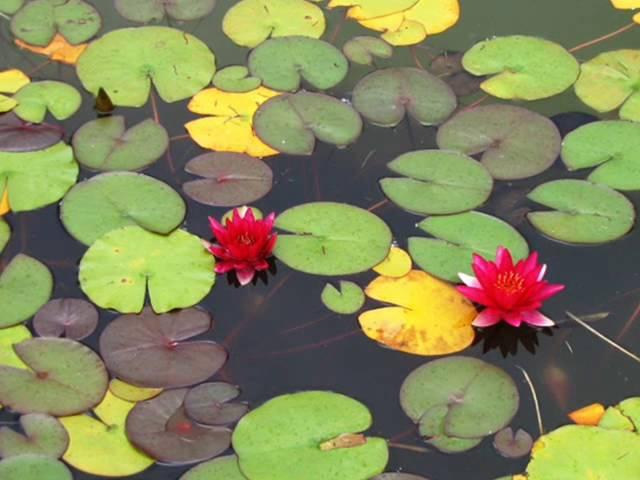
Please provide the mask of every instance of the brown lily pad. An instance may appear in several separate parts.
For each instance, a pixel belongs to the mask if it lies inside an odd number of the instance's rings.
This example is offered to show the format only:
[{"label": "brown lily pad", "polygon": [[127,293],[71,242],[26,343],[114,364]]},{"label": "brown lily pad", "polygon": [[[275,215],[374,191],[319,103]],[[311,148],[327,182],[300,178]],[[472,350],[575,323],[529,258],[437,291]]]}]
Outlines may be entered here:
[{"label": "brown lily pad", "polygon": [[44,414],[33,413],[21,416],[19,422],[24,435],[7,427],[0,428],[0,457],[4,458],[28,454],[44,455],[55,458],[61,457],[66,450],[69,443],[69,438],[65,429],[59,421],[54,417]]},{"label": "brown lily pad", "polygon": [[519,429],[514,433],[511,427],[507,427],[497,432],[494,438],[493,444],[496,450],[503,456],[507,458],[519,458],[528,455],[533,445],[533,439],[529,433],[521,429]]},{"label": "brown lily pad", "polygon": [[186,396],[184,402],[184,408],[186,413],[190,418],[199,423],[209,425],[225,425],[233,423],[237,421],[248,412],[248,405],[244,403],[227,403],[231,400],[237,398],[240,394],[238,387],[227,383],[217,382],[202,384],[191,389]]},{"label": "brown lily pad", "polygon": [[42,337],[58,337],[62,336],[77,340],[83,339],[91,335],[95,330],[98,324],[99,316],[97,309],[90,303],[82,299],[68,298],[58,298],[50,301],[41,308],[36,314],[33,320],[33,327],[37,334]]},{"label": "brown lily pad", "polygon": [[64,131],[60,126],[43,123],[32,123],[24,121],[11,112],[0,116],[0,151],[11,152],[25,152],[41,150],[45,149],[54,145],[60,141],[64,135]]}]

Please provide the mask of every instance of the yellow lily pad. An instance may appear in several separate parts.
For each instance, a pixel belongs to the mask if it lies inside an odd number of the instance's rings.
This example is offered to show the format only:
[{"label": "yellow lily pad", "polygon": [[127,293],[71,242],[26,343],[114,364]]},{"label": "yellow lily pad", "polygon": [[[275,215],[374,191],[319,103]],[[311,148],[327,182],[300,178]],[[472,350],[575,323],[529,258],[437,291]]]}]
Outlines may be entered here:
[{"label": "yellow lily pad", "polygon": [[17,69],[10,69],[0,72],[0,92],[5,93],[15,93],[21,88],[31,82],[30,81],[29,77],[21,71]]},{"label": "yellow lily pad", "polygon": [[109,384],[109,390],[112,394],[121,399],[130,402],[136,402],[148,400],[155,397],[160,394],[163,390],[162,388],[149,388],[136,386],[123,381],[117,378],[113,378]]},{"label": "yellow lily pad", "polygon": [[402,277],[408,274],[412,267],[412,263],[410,255],[404,250],[398,247],[391,247],[391,248],[386,258],[379,264],[372,268],[377,273],[383,276],[397,278]]},{"label": "yellow lily pad", "polygon": [[346,17],[356,20],[364,20],[377,18],[391,15],[405,11],[415,5],[420,0],[395,0],[391,1],[387,0],[331,0],[328,4],[328,8],[345,7],[349,7]]},{"label": "yellow lily pad", "polygon": [[8,366],[17,368],[28,369],[30,368],[18,357],[13,348],[13,345],[32,338],[30,331],[24,325],[17,325],[12,327],[0,329],[0,365]]},{"label": "yellow lily pad", "polygon": [[0,199],[0,216],[4,215],[10,212],[11,210],[9,200],[8,190],[5,188]]}]

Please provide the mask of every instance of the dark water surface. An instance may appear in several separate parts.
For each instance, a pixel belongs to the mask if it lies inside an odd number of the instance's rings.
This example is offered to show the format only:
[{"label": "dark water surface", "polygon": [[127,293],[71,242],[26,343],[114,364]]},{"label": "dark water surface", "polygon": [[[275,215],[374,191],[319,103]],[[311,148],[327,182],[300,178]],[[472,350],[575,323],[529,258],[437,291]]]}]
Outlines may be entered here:
[{"label": "dark water surface", "polygon": [[[333,315],[320,303],[320,292],[327,279],[295,272],[278,263],[278,272],[263,283],[237,290],[222,277],[202,305],[213,314],[215,325],[207,337],[225,344],[231,357],[218,378],[239,384],[243,399],[255,406],[276,395],[307,389],[325,389],[340,392],[364,402],[371,410],[375,421],[370,434],[421,446],[416,430],[397,402],[400,384],[411,370],[429,360],[380,347],[360,333],[356,317]],[[480,357],[507,370],[520,386],[521,408],[511,425],[539,434],[531,396],[517,364],[528,370],[540,398],[543,422],[548,431],[568,421],[565,413],[595,401],[610,405],[638,393],[636,380],[639,366],[579,327],[565,323],[550,334],[482,339],[463,354]],[[567,290],[545,304],[545,314],[560,321],[566,309],[580,315],[609,311],[610,316],[594,325],[604,333],[616,339],[640,303],[640,229],[611,244],[593,247],[567,246],[542,237],[523,218],[531,203],[524,197],[532,187],[550,179],[587,176],[570,175],[559,162],[543,174],[524,181],[497,183],[489,203],[479,209],[501,217],[516,226],[549,267],[549,281],[567,284]],[[435,130],[406,121],[393,130],[367,126],[356,144],[342,151],[320,143],[313,156],[306,158],[281,155],[267,159],[274,172],[275,184],[270,194],[254,204],[264,212],[281,212],[294,205],[314,200],[332,200],[369,208],[384,199],[376,181],[387,173],[385,164],[401,153],[414,149],[435,147]],[[465,50],[478,41],[494,35],[519,34],[538,35],[571,47],[612,31],[630,22],[629,12],[613,10],[607,0],[462,0],[462,19],[452,30],[424,42],[436,49]],[[58,219],[57,205],[31,212],[7,215],[14,232],[3,258],[8,259],[22,251],[48,264],[55,274],[55,297],[83,297],[77,282],[77,265],[86,248],[67,235]],[[523,471],[527,460],[507,460],[497,455],[488,438],[475,450],[454,456],[437,453],[420,453],[392,448],[388,471],[402,470],[438,480],[486,480]],[[221,32],[221,20],[232,1],[220,0],[214,13],[203,20],[179,26],[206,42],[215,53],[218,67],[245,62],[247,51],[236,46]],[[183,181],[194,178],[183,171],[185,162],[204,151],[188,138],[171,142],[171,162],[163,158],[143,173],[160,178],[180,192]],[[56,79],[76,85],[85,95],[82,110],[64,123],[68,135],[94,116],[92,98],[82,90],[72,67],[49,64],[31,76],[35,79]],[[2,37],[0,68],[20,68],[28,73],[42,65],[44,58],[13,48],[7,22],[0,18]],[[417,218],[388,203],[374,210],[391,226],[398,245],[406,247],[406,238],[417,233]],[[526,106],[550,116],[568,112],[592,113],[576,99],[571,90],[552,99],[531,103]],[[183,123],[197,117],[186,110],[186,101],[169,105],[159,104],[159,115],[170,136],[184,135]],[[225,209],[213,209],[190,201],[185,227],[194,234],[210,239],[207,215],[221,216]],[[577,53],[578,60],[587,60],[602,51],[638,46],[640,34],[631,31]],[[176,480],[187,467],[156,466],[129,479]],[[115,12],[109,0],[93,1],[103,14],[104,31],[130,25]],[[365,67],[352,67],[350,77],[332,94],[347,98],[356,81],[371,69]],[[130,125],[152,115],[149,105],[139,109],[118,109]],[[365,31],[348,20],[338,30],[335,45]],[[619,341],[633,351],[640,342],[640,326],[633,324]],[[562,369],[569,379],[565,389],[545,380],[548,369]],[[573,114],[554,118],[564,130],[584,123],[585,115]],[[415,65],[408,49],[397,49],[388,65]],[[116,314],[102,310],[100,328],[85,342],[95,348],[100,331]],[[328,37],[334,32],[343,11],[328,12]],[[373,271],[353,277],[362,286],[375,277]],[[76,480],[99,478],[74,471]],[[638,209],[640,194],[628,194]],[[12,420],[10,413],[0,413],[1,420]],[[94,174],[83,169],[80,180]]]}]

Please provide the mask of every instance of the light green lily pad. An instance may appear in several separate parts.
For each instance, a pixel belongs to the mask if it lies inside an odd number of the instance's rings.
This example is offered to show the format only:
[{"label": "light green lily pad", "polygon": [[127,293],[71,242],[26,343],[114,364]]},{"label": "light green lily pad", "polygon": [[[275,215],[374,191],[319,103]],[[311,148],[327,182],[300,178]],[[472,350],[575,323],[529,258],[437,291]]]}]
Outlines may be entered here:
[{"label": "light green lily pad", "polygon": [[166,236],[151,233],[138,226],[128,226],[109,232],[93,243],[82,258],[79,269],[80,286],[87,296],[100,308],[111,308],[123,313],[138,313],[143,309],[147,288],[152,306],[156,313],[163,313],[174,309],[189,307],[199,302],[210,292],[215,280],[213,256],[205,250],[199,238],[182,230],[176,230]]},{"label": "light green lily pad", "polygon": [[295,155],[309,155],[314,151],[316,139],[342,147],[350,144],[356,141],[362,130],[362,120],[356,111],[349,105],[333,97],[324,94],[302,91],[295,94],[278,95],[264,102],[257,111],[253,119],[253,124],[256,135],[266,144],[280,152]]},{"label": "light green lily pad", "polygon": [[166,102],[175,102],[191,97],[209,84],[215,72],[215,57],[207,45],[197,38],[180,30],[158,26],[147,26],[143,27],[118,29],[110,32],[90,44],[86,51],[81,55],[77,65],[77,73],[84,87],[96,96],[100,88],[104,89],[114,105],[136,107],[142,106],[147,102],[152,82],[161,98]]},{"label": "light green lily pad", "polygon": [[386,59],[391,57],[393,53],[393,47],[388,43],[380,38],[371,36],[356,36],[345,43],[342,48],[343,54],[353,63],[364,65],[373,65],[374,61],[374,57]]},{"label": "light green lily pad", "polygon": [[320,38],[324,32],[326,25],[323,11],[317,6],[307,0],[242,0],[237,2],[228,10],[223,19],[222,27],[224,32],[232,41],[241,46],[252,48],[257,46],[269,38],[304,35],[313,38]]},{"label": "light green lily pad", "polygon": [[20,9],[24,4],[26,0],[0,0],[0,12],[8,15],[12,15]]},{"label": "light green lily pad", "polygon": [[163,0],[115,0],[114,5],[120,15],[129,20],[141,23],[147,23],[153,21],[161,21],[166,16],[179,21],[188,21],[202,18],[210,14],[213,10],[216,4],[216,0],[173,0],[169,1]]},{"label": "light green lily pad", "polygon": [[0,278],[0,305],[2,305],[2,314],[0,318],[0,329],[16,325],[29,319],[49,300],[53,289],[53,278],[48,268],[36,259],[22,254],[17,254],[1,273]]},{"label": "light green lily pad", "polygon": [[608,407],[598,423],[598,427],[609,429],[630,431],[634,431],[635,427],[632,421],[617,407]]},{"label": "light green lily pad", "polygon": [[90,245],[105,234],[118,228],[135,224],[154,233],[168,234],[182,223],[186,213],[186,206],[181,196],[167,184],[147,175],[125,172],[112,172],[95,176],[76,185],[65,196],[61,205],[60,213],[63,224],[69,233],[75,238],[86,245]]},{"label": "light green lily pad", "polygon": [[61,462],[57,460],[46,456],[36,455],[23,455],[5,459],[0,462],[0,477],[3,480],[73,480],[72,474],[66,466]]},{"label": "light green lily pad", "polygon": [[56,418],[45,414],[34,413],[20,416],[20,425],[24,435],[8,427],[0,427],[0,457],[4,458],[21,455],[30,454],[45,455],[54,458],[60,458],[67,449],[69,442],[69,437],[64,427]]},{"label": "light green lily pad", "polygon": [[[400,390],[400,403],[403,410],[415,423],[421,423],[422,430],[431,435],[440,430],[436,420],[441,419],[444,423],[443,431],[446,435],[463,439],[476,439],[493,434],[509,424],[519,407],[519,394],[515,383],[505,371],[486,362],[472,357],[454,356],[428,362],[411,372],[404,381]],[[422,418],[430,411],[429,422]]]},{"label": "light green lily pad", "polygon": [[275,397],[244,416],[237,425],[232,438],[234,450],[238,454],[241,471],[252,480],[353,480],[365,480],[382,472],[388,462],[388,448],[383,438],[367,437],[364,444],[347,448],[321,449],[321,444],[335,439],[340,435],[358,433],[368,429],[372,422],[371,414],[362,403],[340,394],[322,391],[308,391]]},{"label": "light green lily pad", "polygon": [[616,240],[628,232],[633,226],[635,219],[635,213],[633,205],[624,195],[604,185],[598,185],[584,180],[565,179],[553,181],[540,185],[528,194],[528,199],[553,209],[555,211],[538,211],[528,213],[527,217],[534,227],[549,237],[563,242],[585,244],[601,243]]},{"label": "light green lily pad", "polygon": [[387,127],[393,127],[399,124],[407,114],[423,125],[437,125],[445,121],[455,110],[457,103],[456,97],[451,88],[442,80],[426,71],[415,68],[402,67],[378,70],[368,75],[358,82],[353,91],[353,106],[359,112],[372,124]]},{"label": "light green lily pad", "polygon": [[449,406],[445,404],[436,405],[428,409],[420,419],[418,425],[420,435],[425,438],[426,442],[444,453],[459,453],[467,451],[477,446],[483,439],[483,437],[473,438],[460,438],[447,435],[445,430],[446,426],[446,422]]},{"label": "light green lily pad", "polygon": [[74,45],[86,42],[100,30],[102,22],[99,12],[90,4],[81,0],[34,0],[25,4],[11,19],[11,30],[14,36],[29,44],[44,47],[50,43],[56,33],[60,33],[70,44]]},{"label": "light green lily pad", "polygon": [[77,130],[73,137],[73,148],[78,162],[88,168],[100,171],[131,170],[140,170],[150,165],[163,155],[169,146],[169,138],[165,128],[151,119],[147,119],[126,130],[124,116],[109,116],[87,122]]},{"label": "light green lily pad", "polygon": [[46,149],[30,152],[0,152],[0,185],[6,185],[12,211],[17,212],[34,210],[58,201],[75,184],[79,171],[77,163],[74,161],[72,148],[62,142]]},{"label": "light green lily pad", "polygon": [[41,123],[45,118],[47,110],[58,120],[64,120],[72,116],[80,107],[82,100],[79,92],[72,86],[61,82],[53,81],[40,81],[27,84],[18,91],[13,97],[19,104],[13,110],[17,116],[26,121],[34,123]]},{"label": "light green lily pad", "polygon": [[3,251],[11,237],[11,228],[5,220],[0,218],[0,253]]},{"label": "light green lily pad", "polygon": [[357,312],[364,304],[365,300],[365,296],[361,287],[355,283],[350,281],[339,281],[339,290],[334,286],[328,283],[324,287],[321,294],[322,303],[330,310],[336,313],[348,315]]},{"label": "light green lily pad", "polygon": [[509,249],[515,260],[519,260],[527,257],[529,250],[527,243],[520,233],[507,223],[495,217],[474,211],[464,213],[439,217],[429,217],[419,223],[418,227],[436,238],[410,237],[408,241],[409,251],[414,261],[424,270],[440,278],[453,282],[459,282],[458,273],[473,274],[471,266],[473,253],[477,253],[490,260],[494,260],[496,251],[499,245]]},{"label": "light green lily pad", "polygon": [[550,97],[562,92],[575,83],[579,73],[579,65],[576,59],[560,45],[552,41],[530,36],[514,35],[505,37],[499,37],[479,42],[465,53],[462,62],[465,69],[475,75],[496,75],[482,82],[481,88],[486,92],[496,97],[507,99],[535,100]]},{"label": "light green lily pad", "polygon": [[248,68],[243,65],[232,65],[224,68],[215,73],[212,84],[217,88],[224,91],[236,93],[243,93],[251,91],[257,88],[261,85],[262,81],[260,78],[251,76]]},{"label": "light green lily pad", "polygon": [[318,275],[345,275],[357,273],[370,269],[386,258],[391,245],[392,236],[389,227],[379,218],[366,210],[350,205],[331,202],[316,202],[295,206],[281,213],[276,220],[276,227],[287,232],[279,234],[274,253],[280,261],[297,270]]},{"label": "light green lily pad", "polygon": [[227,455],[229,456],[220,457],[200,464],[194,467],[181,476],[179,480],[247,480],[240,470],[238,463],[238,459],[236,455]]},{"label": "light green lily pad", "polygon": [[640,430],[640,397],[633,397],[626,399],[619,404],[618,407],[624,415],[632,421],[636,430]]},{"label": "light green lily pad", "polygon": [[248,66],[252,75],[261,79],[263,86],[276,90],[293,92],[299,90],[302,79],[315,88],[324,90],[334,87],[346,77],[348,70],[348,62],[342,52],[328,42],[303,36],[290,36],[283,38],[272,38],[261,44],[252,51],[248,60]]},{"label": "light green lily pad", "polygon": [[480,163],[464,154],[452,151],[432,150],[421,150],[402,154],[386,165],[389,169],[406,177],[383,178],[380,182],[382,190],[391,201],[409,212],[425,215],[438,214],[451,214],[473,209],[481,205],[488,199],[493,187],[493,179],[485,167]]},{"label": "light green lily pad", "polygon": [[562,160],[570,170],[597,167],[588,177],[589,181],[603,184],[618,190],[640,190],[640,124],[626,121],[612,121],[594,122],[584,125],[571,132],[565,137],[562,147]]},{"label": "light green lily pad", "polygon": [[623,49],[603,53],[580,65],[581,72],[577,81],[574,85],[576,95],[588,106],[599,112],[608,112],[620,108],[619,117],[626,120],[640,121],[640,93],[638,93],[638,85],[640,85],[640,50]]}]

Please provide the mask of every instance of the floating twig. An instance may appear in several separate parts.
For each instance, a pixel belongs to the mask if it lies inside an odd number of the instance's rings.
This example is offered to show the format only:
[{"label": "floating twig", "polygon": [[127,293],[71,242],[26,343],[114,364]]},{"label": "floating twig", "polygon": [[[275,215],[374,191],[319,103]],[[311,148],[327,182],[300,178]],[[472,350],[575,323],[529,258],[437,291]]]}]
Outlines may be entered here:
[{"label": "floating twig", "polygon": [[518,365],[515,366],[520,369],[530,389],[534,403],[538,426],[539,431],[541,436],[544,435],[544,429],[541,414],[539,403],[536,391],[532,381],[530,377],[524,368]]}]

